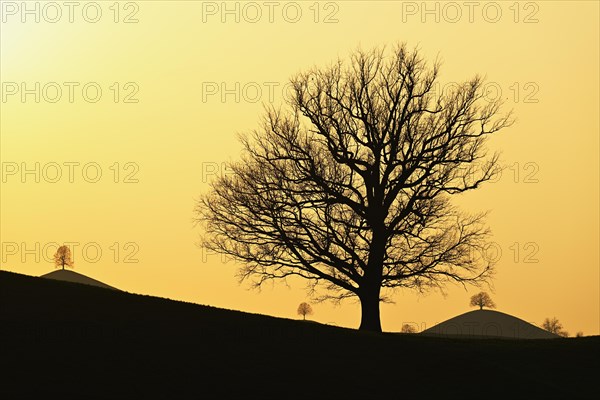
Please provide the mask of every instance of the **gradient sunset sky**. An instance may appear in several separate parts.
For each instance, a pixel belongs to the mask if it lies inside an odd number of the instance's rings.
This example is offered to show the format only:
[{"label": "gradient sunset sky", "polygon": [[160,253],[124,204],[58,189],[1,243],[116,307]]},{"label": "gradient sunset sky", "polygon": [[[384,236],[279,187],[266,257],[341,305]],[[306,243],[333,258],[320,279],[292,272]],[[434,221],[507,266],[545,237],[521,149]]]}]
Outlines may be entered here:
[{"label": "gradient sunset sky", "polygon": [[[505,98],[504,110],[513,109],[517,123],[493,136],[487,147],[502,152],[502,163],[507,166],[500,178],[454,200],[467,212],[491,211],[487,221],[494,235],[493,255],[498,261],[492,296],[499,310],[539,325],[547,317],[557,317],[569,333],[600,334],[599,183],[599,3],[595,1],[479,2],[342,1],[248,2],[159,1],[47,3],[2,1],[1,6],[0,57],[2,92],[0,116],[2,176],[1,191],[1,269],[36,276],[53,271],[52,256],[57,244],[74,243],[75,271],[126,291],[293,319],[299,303],[308,299],[302,281],[292,280],[253,292],[235,278],[236,265],[214,254],[205,254],[196,246],[200,232],[192,223],[195,200],[206,191],[212,175],[224,173],[223,162],[238,159],[241,147],[235,134],[258,128],[264,104],[282,104],[288,77],[314,66],[324,66],[358,48],[406,42],[410,48],[418,46],[429,61],[439,55],[443,62],[439,88],[481,74],[487,78],[487,96]],[[449,285],[446,294],[397,291],[394,304],[381,305],[383,331],[397,331],[409,321],[422,329],[469,310],[469,297],[480,290]],[[360,321],[360,305],[349,301],[337,307],[329,303],[313,304],[315,321],[356,328]]]}]

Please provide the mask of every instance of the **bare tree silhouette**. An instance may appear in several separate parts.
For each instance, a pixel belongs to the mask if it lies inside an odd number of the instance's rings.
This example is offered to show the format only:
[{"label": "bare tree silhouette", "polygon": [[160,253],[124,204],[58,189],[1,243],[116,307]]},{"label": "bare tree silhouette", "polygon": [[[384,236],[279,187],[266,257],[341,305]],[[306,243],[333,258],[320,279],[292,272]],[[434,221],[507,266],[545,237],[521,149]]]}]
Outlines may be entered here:
[{"label": "bare tree silhouette", "polygon": [[306,315],[312,315],[313,313],[312,307],[308,303],[304,302],[301,302],[297,310],[298,315],[302,315],[304,320],[306,319]]},{"label": "bare tree silhouette", "polygon": [[470,306],[479,306],[480,310],[484,307],[491,308],[496,308],[495,304],[490,297],[487,292],[481,292],[472,296],[470,302]]},{"label": "bare tree silhouette", "polygon": [[554,318],[546,318],[542,324],[542,328],[550,332],[558,335],[564,337],[568,337],[569,333],[563,329],[563,326],[556,317],[552,317]]},{"label": "bare tree silhouette", "polygon": [[288,102],[289,110],[268,108],[260,129],[240,137],[243,147],[242,161],[229,164],[231,173],[212,181],[210,191],[199,199],[195,210],[197,222],[204,225],[203,246],[244,263],[238,274],[241,281],[249,278],[257,288],[267,280],[298,276],[308,280],[310,294],[317,300],[355,298],[361,302],[361,330],[381,331],[379,305],[395,288],[440,289],[449,281],[478,284],[490,278],[493,266],[482,254],[489,232],[484,225],[484,213],[473,215],[462,213],[450,204],[450,195],[474,189],[495,176],[498,166],[498,154],[488,155],[483,146],[488,136],[511,124],[510,113],[499,117],[500,102],[486,102],[481,91],[482,79],[477,76],[446,93],[433,93],[440,63],[427,64],[416,49],[411,51],[403,44],[398,44],[388,53],[384,47],[368,51],[356,50],[347,62],[340,60],[328,68],[310,70],[291,79],[293,93]]},{"label": "bare tree silhouette", "polygon": [[312,312],[312,307],[307,303],[300,303],[300,304],[298,307],[298,315],[302,315],[302,319],[306,319],[307,314],[308,315],[312,315],[313,311]]},{"label": "bare tree silhouette", "polygon": [[65,266],[72,267],[74,266],[71,256],[71,252],[69,247],[65,245],[59,247],[54,255],[54,263],[56,267],[62,267],[63,271]]}]

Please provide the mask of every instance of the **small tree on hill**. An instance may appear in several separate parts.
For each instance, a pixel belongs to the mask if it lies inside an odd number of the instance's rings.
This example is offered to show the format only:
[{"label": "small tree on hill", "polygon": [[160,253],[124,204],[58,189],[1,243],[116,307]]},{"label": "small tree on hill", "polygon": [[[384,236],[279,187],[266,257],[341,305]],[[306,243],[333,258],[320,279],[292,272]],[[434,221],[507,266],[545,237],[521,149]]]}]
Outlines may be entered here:
[{"label": "small tree on hill", "polygon": [[569,333],[568,332],[564,330],[562,325],[557,318],[553,317],[554,318],[546,318],[542,324],[542,328],[550,332],[563,337],[568,337]]},{"label": "small tree on hill", "polygon": [[65,266],[72,267],[74,266],[71,256],[71,252],[69,247],[65,245],[59,247],[54,255],[54,263],[56,267],[60,267],[64,270]]},{"label": "small tree on hill", "polygon": [[496,308],[496,307],[495,303],[491,300],[490,296],[485,292],[481,292],[471,297],[470,306],[479,306],[481,311],[482,307],[492,308]]},{"label": "small tree on hill", "polygon": [[412,324],[403,324],[401,329],[401,333],[417,333],[417,331]]},{"label": "small tree on hill", "polygon": [[306,315],[312,315],[313,313],[312,307],[308,303],[304,302],[302,302],[299,306],[297,311],[298,315],[302,315],[304,320],[306,319]]}]

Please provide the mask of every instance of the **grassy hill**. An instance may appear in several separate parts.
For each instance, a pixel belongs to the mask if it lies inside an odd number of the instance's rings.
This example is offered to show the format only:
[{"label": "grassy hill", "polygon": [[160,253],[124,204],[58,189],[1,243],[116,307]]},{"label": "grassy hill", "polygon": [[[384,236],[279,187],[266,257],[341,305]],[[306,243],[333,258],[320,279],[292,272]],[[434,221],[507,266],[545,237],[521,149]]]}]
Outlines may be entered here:
[{"label": "grassy hill", "polygon": [[277,398],[354,398],[371,399],[443,396],[449,398],[579,398],[596,391],[600,362],[600,337],[540,340],[458,339],[424,337],[419,335],[371,334],[325,325],[245,313],[188,303],[0,271],[0,399],[39,396],[61,398],[194,398]]}]

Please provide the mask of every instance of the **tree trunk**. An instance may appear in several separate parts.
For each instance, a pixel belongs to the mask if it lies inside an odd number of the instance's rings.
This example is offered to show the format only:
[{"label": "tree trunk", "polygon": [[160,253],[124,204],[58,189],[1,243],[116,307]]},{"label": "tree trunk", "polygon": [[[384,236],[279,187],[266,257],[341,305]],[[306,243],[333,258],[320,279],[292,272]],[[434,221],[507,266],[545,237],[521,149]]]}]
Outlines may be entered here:
[{"label": "tree trunk", "polygon": [[360,330],[378,332],[382,332],[380,318],[380,311],[379,307],[384,255],[385,251],[385,241],[382,228],[378,229],[374,229],[367,266],[362,284],[361,284],[359,296],[361,304],[361,321]]},{"label": "tree trunk", "polygon": [[377,332],[382,332],[380,319],[379,298],[379,290],[377,290],[360,296],[361,308],[361,322],[359,330]]}]

